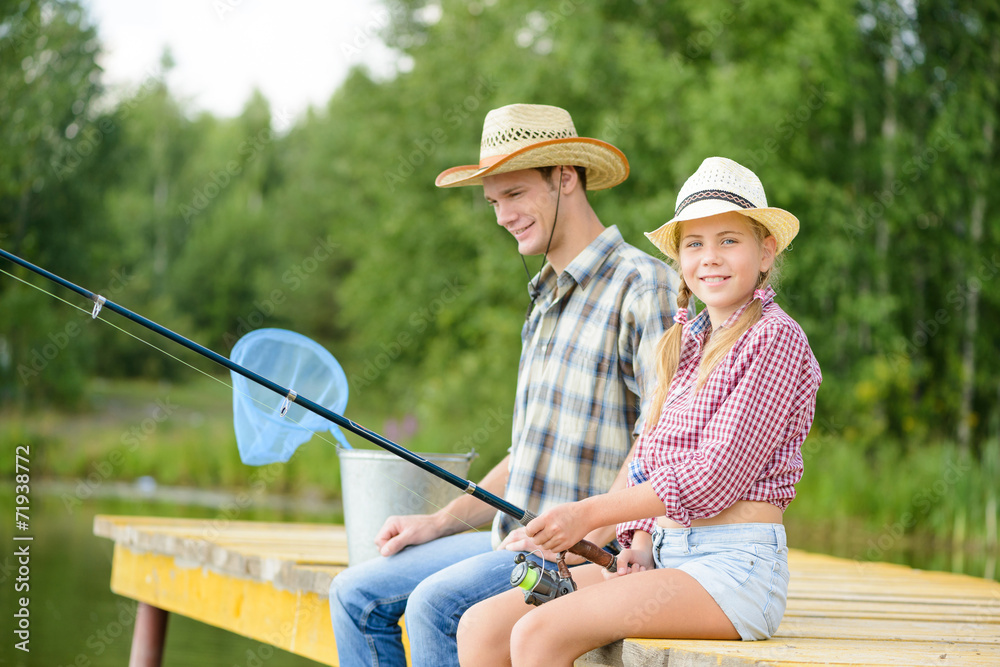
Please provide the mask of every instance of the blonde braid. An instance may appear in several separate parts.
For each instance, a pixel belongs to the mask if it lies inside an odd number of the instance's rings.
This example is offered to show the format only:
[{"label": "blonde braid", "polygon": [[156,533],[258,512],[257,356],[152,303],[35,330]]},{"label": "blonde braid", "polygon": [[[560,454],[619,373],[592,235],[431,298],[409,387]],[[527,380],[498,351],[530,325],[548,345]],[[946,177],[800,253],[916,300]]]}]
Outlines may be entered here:
[{"label": "blonde braid", "polygon": [[[739,338],[761,319],[763,304],[759,299],[753,299],[750,303],[730,327],[723,327],[714,332],[705,347],[701,358],[695,392],[699,391],[717,366],[731,350]],[[757,282],[756,289],[761,289],[768,284],[769,271],[761,273]]]},{"label": "blonde braid", "polygon": [[[656,352],[657,360],[657,376],[659,380],[650,402],[649,414],[645,422],[645,431],[650,432],[658,422],[673,377],[678,367],[682,340],[683,323],[676,322],[665,332],[658,343]],[[683,278],[681,277],[677,300],[677,312],[687,312],[692,294]]]}]

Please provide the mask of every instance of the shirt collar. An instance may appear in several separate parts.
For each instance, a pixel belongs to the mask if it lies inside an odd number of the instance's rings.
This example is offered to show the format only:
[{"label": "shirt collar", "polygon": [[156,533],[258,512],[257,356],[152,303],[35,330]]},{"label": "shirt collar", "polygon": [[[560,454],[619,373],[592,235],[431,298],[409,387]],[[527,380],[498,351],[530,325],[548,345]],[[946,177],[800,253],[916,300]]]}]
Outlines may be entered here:
[{"label": "shirt collar", "polygon": [[[547,261],[535,278],[539,284],[539,296],[544,295],[556,288],[557,281],[560,286],[566,285],[568,281],[572,280],[585,289],[587,285],[607,260],[614,249],[623,244],[624,240],[616,225],[608,227],[574,258],[559,276],[555,277],[555,271]],[[530,293],[531,285],[534,281],[530,281],[528,287]]]},{"label": "shirt collar", "polygon": [[[723,323],[722,328],[725,328],[733,324],[752,302],[755,299],[760,299],[764,308],[773,301],[776,293],[774,289],[769,285],[764,288],[755,290],[752,299],[748,301],[735,312]],[[692,337],[698,337],[711,327],[709,316],[707,309],[703,309],[687,326],[686,335]]]}]

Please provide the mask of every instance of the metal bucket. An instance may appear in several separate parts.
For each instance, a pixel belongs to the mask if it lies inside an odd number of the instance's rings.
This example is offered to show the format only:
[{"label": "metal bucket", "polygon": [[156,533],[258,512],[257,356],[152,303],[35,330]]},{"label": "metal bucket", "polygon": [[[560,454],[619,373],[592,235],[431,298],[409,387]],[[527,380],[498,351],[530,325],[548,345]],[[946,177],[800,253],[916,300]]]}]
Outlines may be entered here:
[{"label": "metal bucket", "polygon": [[[375,536],[388,516],[398,515],[432,513],[463,493],[458,488],[387,451],[362,449],[339,449],[345,527],[347,535],[349,565],[353,566],[380,555],[374,543]],[[465,454],[438,454],[418,453],[421,457],[466,480],[475,452]]]}]

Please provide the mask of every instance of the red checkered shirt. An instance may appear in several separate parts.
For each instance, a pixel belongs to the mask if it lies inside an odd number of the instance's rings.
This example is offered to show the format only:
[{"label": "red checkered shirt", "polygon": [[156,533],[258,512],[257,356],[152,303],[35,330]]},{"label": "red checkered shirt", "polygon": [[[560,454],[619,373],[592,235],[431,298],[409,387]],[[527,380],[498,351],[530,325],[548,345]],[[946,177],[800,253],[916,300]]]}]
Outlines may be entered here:
[{"label": "red checkered shirt", "polygon": [[[814,418],[816,393],[823,377],[802,328],[773,301],[774,291],[767,287],[761,320],[742,335],[695,395],[694,390],[709,322],[706,310],[684,327],[679,364],[655,429],[640,438],[629,471],[629,487],[649,481],[664,505],[666,518],[688,527],[692,520],[712,517],[741,500],[769,502],[784,510],[795,496],[795,487],[803,472],[801,448]],[[656,518],[618,524],[619,542],[628,547],[635,529],[652,533]],[[731,324],[742,312],[745,306],[731,316],[723,326]]]}]

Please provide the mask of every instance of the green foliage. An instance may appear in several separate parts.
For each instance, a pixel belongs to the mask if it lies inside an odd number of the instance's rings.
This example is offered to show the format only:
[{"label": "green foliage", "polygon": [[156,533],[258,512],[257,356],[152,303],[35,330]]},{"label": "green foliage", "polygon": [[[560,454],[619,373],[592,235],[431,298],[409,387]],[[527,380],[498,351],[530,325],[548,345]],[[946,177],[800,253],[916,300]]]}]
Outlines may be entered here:
[{"label": "green foliage", "polygon": [[[116,141],[102,130],[107,119],[90,104],[100,90],[96,57],[99,47],[93,27],[86,23],[79,2],[23,2],[6,7],[0,18],[0,138],[0,244],[9,251],[31,257],[34,263],[59,267],[64,276],[77,281],[90,274],[88,263],[115,244],[100,216],[102,204],[100,193],[115,176],[115,169],[103,160]],[[83,375],[91,370],[89,360],[92,338],[78,328],[79,321],[67,316],[63,306],[5,276],[0,287],[0,401],[57,401],[70,404],[79,400]],[[36,285],[41,282],[9,264],[3,269]],[[109,245],[91,242],[96,238]]]},{"label": "green foliage", "polygon": [[[416,0],[388,0],[390,22],[383,36],[401,57],[397,74],[379,79],[357,68],[325,106],[291,122],[256,93],[237,119],[191,114],[155,74],[113,105],[100,95],[96,38],[74,2],[20,3],[0,15],[0,143],[0,244],[224,353],[245,332],[265,325],[294,329],[319,340],[339,358],[351,382],[350,408],[412,426],[406,438],[429,451],[477,447],[483,471],[507,448],[526,280],[512,240],[495,223],[477,188],[438,190],[431,185],[439,170],[476,161],[483,117],[490,108],[522,100],[570,108],[580,133],[614,142],[630,157],[631,175],[624,185],[589,196],[604,224],[617,224],[629,242],[653,252],[642,234],[670,218],[679,186],[707,155],[731,156],[759,173],[772,204],[793,211],[803,224],[784,265],[779,300],[805,329],[826,376],[819,400],[819,431],[859,449],[839,458],[889,466],[878,443],[896,442],[902,458],[919,449],[956,449],[976,460],[1000,428],[994,331],[998,326],[1000,255],[997,191],[991,187],[1000,78],[1000,18],[995,8],[937,0],[911,5],[883,1],[691,0],[668,2],[442,1],[439,18]],[[0,281],[0,402],[27,405],[80,400],[84,377],[179,378],[191,372],[145,345],[3,277]],[[43,356],[71,321],[81,330],[52,360]],[[17,369],[32,362],[33,350],[42,353],[45,368],[26,382]],[[203,472],[173,471],[188,480],[231,475],[226,464]],[[847,498],[837,512],[859,511]]]},{"label": "green foliage", "polygon": [[[935,442],[914,450],[889,440],[869,445],[820,433],[811,435],[804,448],[805,474],[797,489],[797,497],[787,512],[791,521],[836,522],[847,519],[858,519],[864,533],[888,535],[895,541],[910,535],[949,537],[958,529],[958,524],[968,522],[966,537],[980,541],[988,535],[989,512],[996,513],[995,495],[996,469],[978,465],[950,442]],[[884,553],[859,554],[855,557],[880,560]],[[995,439],[983,446],[994,453],[999,445]],[[992,492],[994,498],[993,505],[988,502]]]}]

